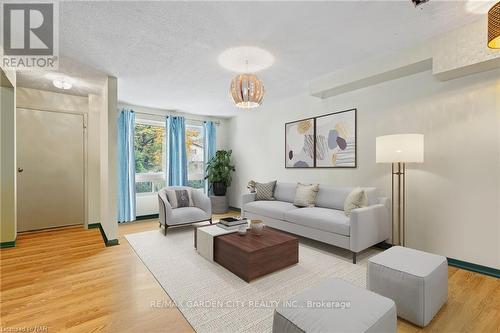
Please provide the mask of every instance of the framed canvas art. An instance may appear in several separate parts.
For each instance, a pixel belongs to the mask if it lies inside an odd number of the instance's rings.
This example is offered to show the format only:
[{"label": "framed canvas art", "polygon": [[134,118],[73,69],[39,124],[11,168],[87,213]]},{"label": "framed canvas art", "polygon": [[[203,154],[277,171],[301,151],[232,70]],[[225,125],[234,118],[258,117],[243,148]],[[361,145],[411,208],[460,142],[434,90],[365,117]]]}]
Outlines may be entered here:
[{"label": "framed canvas art", "polygon": [[314,117],[285,124],[285,168],[314,168],[315,134]]},{"label": "framed canvas art", "polygon": [[315,118],[315,166],[319,168],[357,168],[357,148],[356,144],[357,136],[357,109],[351,109],[321,116]]}]

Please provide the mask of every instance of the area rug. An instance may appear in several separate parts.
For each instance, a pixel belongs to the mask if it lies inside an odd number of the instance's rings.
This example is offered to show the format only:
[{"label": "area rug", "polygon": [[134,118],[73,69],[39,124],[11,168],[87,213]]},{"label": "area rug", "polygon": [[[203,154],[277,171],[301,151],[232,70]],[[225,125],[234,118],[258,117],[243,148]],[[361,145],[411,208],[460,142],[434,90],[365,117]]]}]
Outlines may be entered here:
[{"label": "area rug", "polygon": [[172,300],[192,326],[198,332],[271,332],[274,308],[279,300],[286,299],[331,277],[340,278],[360,287],[365,287],[366,259],[378,251],[374,250],[365,251],[360,257],[357,265],[352,264],[349,252],[338,248],[302,239],[299,246],[299,263],[290,267],[258,279],[250,283],[244,281],[221,266],[205,259],[196,253],[193,243],[193,228],[170,229],[166,237],[158,230],[126,235],[127,240],[141,260],[155,277]]}]

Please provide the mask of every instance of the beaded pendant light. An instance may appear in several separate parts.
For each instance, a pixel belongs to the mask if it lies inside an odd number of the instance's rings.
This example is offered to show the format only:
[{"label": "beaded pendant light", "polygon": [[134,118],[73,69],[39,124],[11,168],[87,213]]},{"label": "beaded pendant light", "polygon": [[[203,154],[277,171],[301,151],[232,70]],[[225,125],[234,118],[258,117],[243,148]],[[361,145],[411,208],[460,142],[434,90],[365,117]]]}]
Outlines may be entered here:
[{"label": "beaded pendant light", "polygon": [[244,73],[238,75],[232,80],[230,90],[231,96],[236,106],[240,108],[253,108],[261,106],[265,91],[262,81],[254,74],[250,74]]},{"label": "beaded pendant light", "polygon": [[500,49],[500,2],[498,2],[488,11],[488,47],[494,49]]}]

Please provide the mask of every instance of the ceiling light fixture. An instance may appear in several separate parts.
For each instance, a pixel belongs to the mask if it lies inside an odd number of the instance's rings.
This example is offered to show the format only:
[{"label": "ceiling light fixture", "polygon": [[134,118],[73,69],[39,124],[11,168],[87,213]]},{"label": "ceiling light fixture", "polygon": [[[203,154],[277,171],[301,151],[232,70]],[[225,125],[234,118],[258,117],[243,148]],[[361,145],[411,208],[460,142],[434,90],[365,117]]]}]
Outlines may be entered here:
[{"label": "ceiling light fixture", "polygon": [[231,96],[234,102],[237,107],[246,109],[259,107],[261,105],[265,92],[263,84],[261,80],[254,74],[248,74],[244,73],[238,75],[232,80],[230,90]]},{"label": "ceiling light fixture", "polygon": [[500,49],[500,2],[497,2],[488,12],[488,47],[494,49]]},{"label": "ceiling light fixture", "polygon": [[217,59],[220,66],[228,70],[240,73],[247,72],[255,73],[268,68],[274,63],[274,56],[268,51],[259,47],[245,46],[235,47],[227,49],[220,54]]},{"label": "ceiling light fixture", "polygon": [[231,97],[236,107],[247,109],[259,107],[262,103],[264,97],[265,91],[263,83],[254,73],[269,68],[274,62],[274,57],[269,51],[257,47],[243,46],[239,47],[230,48],[221,53],[218,58],[218,62],[223,68],[240,73],[231,81],[230,92]]},{"label": "ceiling light fixture", "polygon": [[53,79],[53,84],[56,88],[66,90],[68,90],[72,88],[72,82],[70,82],[70,80],[63,78]]},{"label": "ceiling light fixture", "polygon": [[486,15],[490,7],[497,1],[493,0],[467,0],[465,3],[465,9],[467,13],[470,13],[480,15]]}]

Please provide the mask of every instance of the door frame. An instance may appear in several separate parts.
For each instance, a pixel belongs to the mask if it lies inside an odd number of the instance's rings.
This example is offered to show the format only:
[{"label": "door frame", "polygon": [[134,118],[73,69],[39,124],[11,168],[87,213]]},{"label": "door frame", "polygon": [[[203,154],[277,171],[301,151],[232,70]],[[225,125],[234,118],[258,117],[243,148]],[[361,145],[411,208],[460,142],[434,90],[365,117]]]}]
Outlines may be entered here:
[{"label": "door frame", "polygon": [[[82,116],[83,144],[83,173],[84,187],[83,204],[84,216],[83,226],[86,230],[88,227],[88,214],[89,216],[88,207],[88,142],[88,133],[87,129],[88,123],[88,112],[66,111],[60,110],[48,109],[29,107],[20,107],[16,106],[16,120],[17,118],[17,110],[20,109],[30,110],[34,112],[44,112],[61,113]],[[16,187],[17,185],[17,175],[18,173],[16,169]],[[16,151],[17,149],[17,139],[16,140]],[[16,160],[17,158],[17,152],[16,154]],[[19,195],[19,192],[16,193]]]}]

